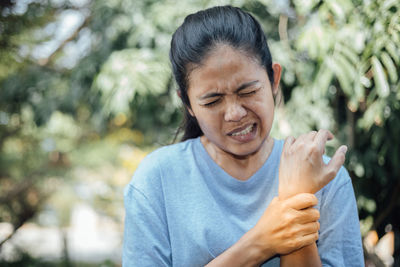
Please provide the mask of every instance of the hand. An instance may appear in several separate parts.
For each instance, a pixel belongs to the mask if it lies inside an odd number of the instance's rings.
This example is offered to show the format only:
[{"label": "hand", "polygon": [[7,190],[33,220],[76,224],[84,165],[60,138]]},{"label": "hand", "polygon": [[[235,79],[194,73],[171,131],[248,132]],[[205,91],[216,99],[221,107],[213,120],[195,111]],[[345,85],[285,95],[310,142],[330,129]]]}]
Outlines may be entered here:
[{"label": "hand", "polygon": [[276,197],[272,200],[270,204],[258,222],[248,233],[253,237],[252,242],[265,257],[263,261],[277,254],[285,254],[290,253],[295,250],[314,243],[318,238],[319,222],[318,224],[319,214],[319,210],[312,208],[318,203],[318,199],[313,194],[299,194],[285,200],[281,200]]},{"label": "hand", "polygon": [[281,157],[279,171],[279,197],[283,199],[294,195],[298,193],[316,193],[333,179],[343,164],[345,159],[345,154],[347,150],[347,146],[342,146],[336,151],[329,164],[325,164],[322,157],[325,151],[325,145],[327,141],[333,138],[332,133],[326,130],[321,130],[317,132],[312,132],[302,135],[298,138],[288,137],[285,141]]}]

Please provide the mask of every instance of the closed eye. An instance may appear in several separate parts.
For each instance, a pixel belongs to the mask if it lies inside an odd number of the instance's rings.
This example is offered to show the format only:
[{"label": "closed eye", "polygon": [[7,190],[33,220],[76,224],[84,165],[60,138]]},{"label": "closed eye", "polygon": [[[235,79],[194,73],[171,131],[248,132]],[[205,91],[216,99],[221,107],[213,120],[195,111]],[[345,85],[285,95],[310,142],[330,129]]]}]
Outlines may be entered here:
[{"label": "closed eye", "polygon": [[215,100],[207,103],[203,104],[203,106],[209,107],[213,106],[219,102],[220,102],[221,98],[219,98]]},{"label": "closed eye", "polygon": [[257,92],[255,89],[254,91],[244,92],[239,93],[239,96],[250,96],[256,93]]}]

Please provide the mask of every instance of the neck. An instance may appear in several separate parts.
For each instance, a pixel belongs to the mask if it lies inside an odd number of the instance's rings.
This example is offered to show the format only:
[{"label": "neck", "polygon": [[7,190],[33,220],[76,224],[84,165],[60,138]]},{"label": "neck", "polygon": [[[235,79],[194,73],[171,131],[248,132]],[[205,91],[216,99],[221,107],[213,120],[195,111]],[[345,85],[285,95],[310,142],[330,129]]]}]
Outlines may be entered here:
[{"label": "neck", "polygon": [[203,135],[200,139],[206,150],[213,160],[223,169],[230,175],[235,178],[239,180],[246,180],[250,178],[253,174],[257,172],[265,162],[268,158],[272,150],[274,142],[272,138],[268,136],[257,150],[253,153],[243,156],[238,156],[223,150],[215,145],[204,136]]}]

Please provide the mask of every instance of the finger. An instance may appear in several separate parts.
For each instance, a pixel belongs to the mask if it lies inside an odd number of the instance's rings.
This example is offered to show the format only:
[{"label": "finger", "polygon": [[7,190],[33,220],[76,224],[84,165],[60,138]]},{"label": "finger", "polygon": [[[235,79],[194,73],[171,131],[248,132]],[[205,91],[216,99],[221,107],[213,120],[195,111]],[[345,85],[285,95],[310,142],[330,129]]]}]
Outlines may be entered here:
[{"label": "finger", "polygon": [[299,136],[296,140],[296,142],[306,142],[304,141],[311,139],[307,136],[309,136],[309,134],[313,133],[311,132],[312,133],[303,134]]},{"label": "finger", "polygon": [[299,237],[299,242],[302,246],[300,247],[302,247],[313,244],[313,243],[317,241],[319,237],[319,233],[317,232],[315,232],[313,233]]},{"label": "finger", "polygon": [[315,221],[316,222],[312,222],[305,224],[304,223],[301,227],[301,231],[300,229],[299,234],[303,236],[308,235],[315,233],[317,233],[320,228],[320,226],[319,222]]},{"label": "finger", "polygon": [[292,136],[290,136],[286,138],[283,146],[283,152],[287,153],[290,152],[290,148],[295,141],[296,139]]},{"label": "finger", "polygon": [[325,180],[326,179],[327,180],[325,184],[329,183],[329,181],[333,179],[336,175],[340,168],[343,164],[345,160],[345,155],[347,151],[347,146],[343,145],[342,146],[338,148],[334,155],[328,164],[326,168],[327,171]]},{"label": "finger", "polygon": [[316,222],[320,217],[320,213],[317,209],[313,208],[306,208],[308,209],[298,210],[297,209],[298,214],[296,222],[300,224],[305,224],[313,222]]},{"label": "finger", "polygon": [[301,210],[307,208],[317,205],[318,201],[318,200],[314,194],[304,193],[300,193],[302,194],[298,194],[283,201],[287,204],[285,205],[287,205],[292,208],[297,210]]},{"label": "finger", "polygon": [[318,232],[315,232],[310,234],[296,237],[294,238],[292,243],[293,245],[291,249],[293,250],[290,253],[294,251],[302,248],[306,246],[310,245],[314,243],[318,240],[319,236]]},{"label": "finger", "polygon": [[316,135],[317,135],[317,131],[313,131],[309,132],[306,136],[306,139],[312,141],[314,140]]},{"label": "finger", "polygon": [[320,129],[316,135],[315,134],[314,142],[321,153],[322,154],[325,150],[325,146],[327,141],[332,139],[334,137],[332,133],[329,131],[324,129]]},{"label": "finger", "polygon": [[286,149],[284,148],[289,148],[295,141],[296,139],[292,136],[290,136],[286,138],[284,144],[283,148]]}]

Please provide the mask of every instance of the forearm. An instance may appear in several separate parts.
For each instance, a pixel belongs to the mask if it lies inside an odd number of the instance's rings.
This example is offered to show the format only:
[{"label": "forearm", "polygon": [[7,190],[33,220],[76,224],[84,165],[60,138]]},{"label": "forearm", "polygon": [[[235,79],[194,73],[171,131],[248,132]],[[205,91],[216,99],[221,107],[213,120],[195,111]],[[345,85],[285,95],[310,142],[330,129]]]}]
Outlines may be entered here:
[{"label": "forearm", "polygon": [[317,247],[315,243],[314,244],[304,247],[289,254],[285,255],[281,255],[280,262],[280,266],[283,267],[288,266],[293,267],[291,266],[302,267],[302,266],[309,267],[317,267],[322,266]]},{"label": "forearm", "polygon": [[257,246],[257,242],[255,242],[256,235],[251,230],[244,235],[243,235],[241,239],[236,243],[213,260],[206,265],[206,267],[227,266],[233,266],[231,267],[239,266],[243,267],[258,266],[263,262],[275,255],[270,251],[263,250]]},{"label": "forearm", "polygon": [[[318,253],[318,249],[315,242],[313,244],[303,247],[288,254],[281,255],[280,260],[280,267],[286,267],[286,266],[290,267],[294,266],[299,267],[317,267],[322,266],[322,264]],[[279,194],[279,199],[286,199],[296,194],[291,193],[282,190]]]}]

